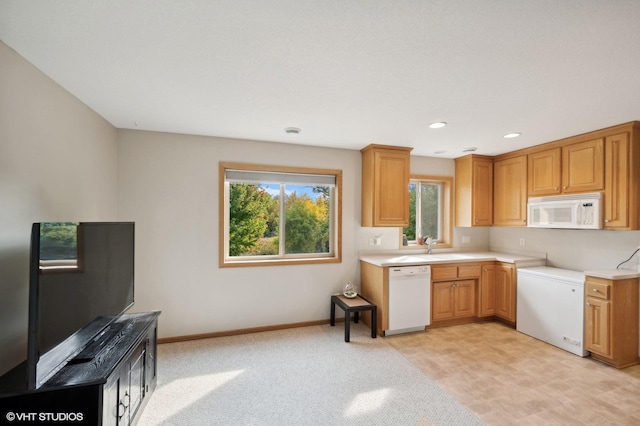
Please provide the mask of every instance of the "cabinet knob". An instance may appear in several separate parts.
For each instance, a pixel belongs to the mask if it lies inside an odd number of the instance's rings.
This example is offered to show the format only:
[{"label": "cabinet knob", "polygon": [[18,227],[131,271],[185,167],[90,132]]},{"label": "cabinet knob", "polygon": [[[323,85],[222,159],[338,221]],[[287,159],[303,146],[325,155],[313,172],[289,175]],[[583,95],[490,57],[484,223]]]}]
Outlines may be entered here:
[{"label": "cabinet knob", "polygon": [[567,186],[563,186],[563,188],[565,191],[568,187]]},{"label": "cabinet knob", "polygon": [[598,293],[600,291],[598,289],[594,288],[593,291],[594,293]]},{"label": "cabinet knob", "polygon": [[610,221],[610,219],[605,219],[605,223],[609,223]]},{"label": "cabinet knob", "polygon": [[554,190],[557,191],[558,191],[559,188],[558,187],[554,187]]},{"label": "cabinet knob", "polygon": [[587,302],[586,305],[587,306],[591,306],[591,304]]}]

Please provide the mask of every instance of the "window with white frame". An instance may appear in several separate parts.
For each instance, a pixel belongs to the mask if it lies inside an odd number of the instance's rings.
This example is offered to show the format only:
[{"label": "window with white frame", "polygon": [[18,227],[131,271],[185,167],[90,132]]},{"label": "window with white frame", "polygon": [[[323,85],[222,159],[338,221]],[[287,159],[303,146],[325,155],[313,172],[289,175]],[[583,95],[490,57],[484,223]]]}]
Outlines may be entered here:
[{"label": "window with white frame", "polygon": [[438,242],[437,246],[451,246],[451,188],[452,178],[446,177],[412,176],[409,184],[410,204],[410,213],[409,226],[401,229],[409,245],[420,244],[426,237],[430,237]]},{"label": "window with white frame", "polygon": [[340,213],[341,171],[335,170],[264,166],[230,163],[221,163],[221,229],[220,266],[244,266],[293,263],[339,262],[341,254],[340,230],[341,222]]}]

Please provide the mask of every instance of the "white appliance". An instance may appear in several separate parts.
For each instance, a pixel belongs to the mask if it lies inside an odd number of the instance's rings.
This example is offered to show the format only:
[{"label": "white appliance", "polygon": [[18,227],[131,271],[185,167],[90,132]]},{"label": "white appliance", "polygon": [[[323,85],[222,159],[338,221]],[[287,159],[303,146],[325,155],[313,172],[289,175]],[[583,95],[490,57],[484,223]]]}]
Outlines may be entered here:
[{"label": "white appliance", "polygon": [[516,330],[580,356],[585,356],[589,353],[584,348],[584,272],[541,266],[542,267],[517,268],[517,303]]},{"label": "white appliance", "polygon": [[528,227],[547,228],[590,229],[602,229],[602,193],[590,193],[588,194],[582,194],[536,197],[530,197],[528,201]]},{"label": "white appliance", "polygon": [[430,265],[419,266],[389,267],[389,297],[388,330],[385,331],[385,335],[390,335],[415,331],[423,331],[430,322],[430,298],[431,294],[430,285]]}]

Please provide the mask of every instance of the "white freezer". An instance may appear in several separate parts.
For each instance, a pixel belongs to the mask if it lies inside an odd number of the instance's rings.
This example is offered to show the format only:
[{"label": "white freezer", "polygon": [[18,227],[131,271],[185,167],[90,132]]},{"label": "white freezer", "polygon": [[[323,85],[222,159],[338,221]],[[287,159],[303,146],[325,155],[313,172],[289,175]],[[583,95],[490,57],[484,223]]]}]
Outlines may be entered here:
[{"label": "white freezer", "polygon": [[585,356],[589,353],[584,348],[584,273],[570,270],[548,267],[517,268],[517,301],[516,330],[580,356]]}]

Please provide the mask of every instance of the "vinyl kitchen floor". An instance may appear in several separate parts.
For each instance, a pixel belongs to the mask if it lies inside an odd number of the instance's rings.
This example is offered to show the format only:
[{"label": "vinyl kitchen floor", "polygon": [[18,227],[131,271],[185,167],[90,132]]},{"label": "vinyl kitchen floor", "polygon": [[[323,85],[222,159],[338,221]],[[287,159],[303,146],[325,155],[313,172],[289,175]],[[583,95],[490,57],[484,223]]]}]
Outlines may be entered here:
[{"label": "vinyl kitchen floor", "polygon": [[425,332],[385,337],[386,341],[474,412],[488,425],[640,425],[640,365],[619,370],[589,358],[582,358],[532,338],[500,323],[481,323],[431,329]]}]

